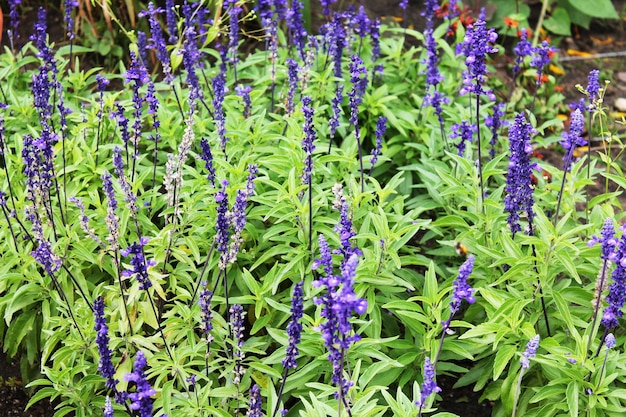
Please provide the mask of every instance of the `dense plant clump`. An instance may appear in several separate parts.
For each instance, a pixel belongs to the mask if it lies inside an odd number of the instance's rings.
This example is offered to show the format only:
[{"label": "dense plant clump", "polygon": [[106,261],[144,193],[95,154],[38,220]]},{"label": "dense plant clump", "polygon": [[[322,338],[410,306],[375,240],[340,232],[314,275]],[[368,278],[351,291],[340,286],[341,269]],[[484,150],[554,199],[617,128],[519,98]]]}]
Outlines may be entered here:
[{"label": "dense plant clump", "polygon": [[[85,68],[83,61],[91,50],[76,28],[76,1],[63,1],[65,39],[54,45],[48,37],[46,10],[40,9],[30,40],[18,38],[20,1],[9,1],[8,46],[0,57],[0,236],[0,341],[5,353],[21,357],[25,378],[36,391],[29,404],[48,398],[58,401],[55,415],[96,416],[448,416],[438,375],[444,374],[493,402],[493,416],[619,416],[626,405],[623,320],[626,285],[626,240],[619,196],[626,184],[614,151],[623,145],[612,133],[602,102],[606,88],[599,70],[592,71],[580,99],[570,106],[555,88],[558,51],[548,40],[521,27],[508,50],[484,14],[456,1],[426,1],[424,32],[384,24],[361,7],[342,10],[335,0],[318,2],[322,23],[318,32],[308,24],[309,6],[300,0],[150,2],[131,14],[137,30],[128,31],[129,55],[114,68]],[[494,76],[493,57],[505,54],[509,59],[510,85]],[[545,149],[563,154],[563,163],[555,168],[540,158]],[[601,138],[601,158],[589,150],[590,137]],[[397,14],[405,16],[410,2],[402,0]],[[605,193],[591,193],[599,179]]]}]

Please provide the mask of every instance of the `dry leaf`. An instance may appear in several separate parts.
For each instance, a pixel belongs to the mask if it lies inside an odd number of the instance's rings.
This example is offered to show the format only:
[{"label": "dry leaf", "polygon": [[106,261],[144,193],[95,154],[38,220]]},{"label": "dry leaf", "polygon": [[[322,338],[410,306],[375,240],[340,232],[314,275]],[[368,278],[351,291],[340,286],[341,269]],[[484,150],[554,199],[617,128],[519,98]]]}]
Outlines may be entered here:
[{"label": "dry leaf", "polygon": [[593,36],[590,36],[591,39],[595,44],[600,45],[607,45],[613,43],[614,41],[613,37],[609,36],[605,39],[600,39]]},{"label": "dry leaf", "polygon": [[580,51],[572,49],[568,49],[567,51],[568,55],[573,56],[587,57],[591,57],[592,55],[591,53]]},{"label": "dry leaf", "polygon": [[564,70],[559,66],[552,64],[550,64],[549,67],[550,70],[553,74],[558,75],[560,76],[565,74]]}]

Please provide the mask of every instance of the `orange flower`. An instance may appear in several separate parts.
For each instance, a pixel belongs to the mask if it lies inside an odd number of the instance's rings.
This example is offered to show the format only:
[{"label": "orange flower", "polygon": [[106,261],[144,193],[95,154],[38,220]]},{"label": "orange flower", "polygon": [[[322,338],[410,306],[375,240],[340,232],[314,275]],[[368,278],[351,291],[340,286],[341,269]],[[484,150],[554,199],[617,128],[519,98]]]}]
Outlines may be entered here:
[{"label": "orange flower", "polygon": [[540,80],[538,75],[535,76],[535,78],[538,82],[539,85],[544,84],[548,82],[548,76],[546,74],[542,74]]},{"label": "orange flower", "polygon": [[556,85],[558,86],[554,86],[554,90],[557,92],[562,92],[564,91],[564,87],[560,86]]},{"label": "orange flower", "polygon": [[505,17],[504,20],[505,25],[510,28],[516,28],[519,26],[519,22],[509,17]]},{"label": "orange flower", "polygon": [[526,34],[527,39],[530,38],[532,38],[532,33],[531,29],[525,28],[526,29],[518,30],[517,33],[517,37],[521,37],[523,32],[527,33]]}]

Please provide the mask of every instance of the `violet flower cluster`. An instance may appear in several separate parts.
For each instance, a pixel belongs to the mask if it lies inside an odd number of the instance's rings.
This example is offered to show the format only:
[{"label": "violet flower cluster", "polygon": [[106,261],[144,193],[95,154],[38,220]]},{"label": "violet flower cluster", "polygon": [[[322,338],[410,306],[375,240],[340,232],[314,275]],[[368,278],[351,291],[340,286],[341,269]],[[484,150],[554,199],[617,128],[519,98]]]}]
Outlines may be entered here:
[{"label": "violet flower cluster", "polygon": [[20,14],[18,10],[18,6],[22,4],[22,0],[9,0],[9,29],[7,30],[10,43],[12,48],[16,47],[15,46],[15,42],[19,39],[19,34],[18,29],[20,18]]},{"label": "violet flower cluster", "polygon": [[473,270],[474,263],[475,259],[474,255],[470,254],[461,266],[457,277],[453,283],[453,292],[450,303],[450,315],[448,320],[443,322],[442,326],[445,332],[449,326],[453,317],[460,309],[463,299],[472,305],[475,301],[474,292],[476,291],[468,284],[468,279]]},{"label": "violet flower cluster", "polygon": [[598,94],[600,90],[599,77],[600,70],[595,69],[591,70],[588,76],[588,86],[585,90],[592,105]]},{"label": "violet flower cluster", "polygon": [[587,246],[591,247],[598,243],[602,244],[601,245],[601,260],[614,260],[615,256],[615,249],[617,245],[618,241],[614,236],[615,235],[615,231],[612,218],[608,217],[605,221],[599,237],[595,235],[587,242]]},{"label": "violet flower cluster", "polygon": [[131,269],[127,269],[122,272],[122,275],[126,277],[136,276],[142,290],[146,290],[152,286],[148,273],[148,267],[157,265],[154,260],[146,260],[143,247],[148,243],[149,239],[146,237],[141,237],[138,242],[136,241],[132,243],[129,247],[121,251],[122,256],[126,257],[131,256],[130,263],[132,267]]},{"label": "violet flower cluster", "polygon": [[458,155],[463,156],[468,142],[472,142],[474,133],[476,134],[477,128],[474,124],[467,121],[468,120],[463,120],[461,124],[455,124],[451,126],[452,133],[450,134],[450,138],[460,138],[459,142],[457,145]]},{"label": "violet flower cluster", "polygon": [[212,321],[212,315],[211,304],[213,293],[206,288],[206,281],[202,284],[204,288],[200,291],[198,304],[201,308],[201,330],[204,335],[207,345],[213,341],[213,336],[211,332],[213,328]]},{"label": "violet flower cluster", "polygon": [[531,125],[526,120],[525,113],[519,113],[509,131],[510,154],[509,159],[509,169],[507,177],[507,184],[505,189],[506,195],[504,202],[505,209],[509,214],[507,221],[513,236],[518,232],[522,230],[519,224],[520,217],[520,213],[526,213],[529,224],[529,232],[532,231],[532,224],[534,216],[533,205],[534,205],[533,188],[531,181],[532,170],[537,164],[531,162],[530,157],[532,150],[530,138],[534,131]]},{"label": "violet flower cluster", "polygon": [[500,102],[493,106],[493,113],[485,118],[485,126],[489,127],[492,135],[490,141],[490,147],[489,154],[491,159],[495,158],[496,150],[496,146],[499,134],[499,131],[502,126],[507,124],[507,120],[503,120],[505,113],[504,115],[505,106],[503,102]]},{"label": "violet flower cluster", "polygon": [[331,251],[323,235],[319,235],[320,257],[314,261],[312,269],[316,271],[321,265],[324,274],[312,283],[314,287],[324,287],[325,291],[322,295],[314,298],[315,303],[322,306],[321,315],[324,319],[318,328],[322,334],[322,338],[329,353],[328,358],[333,367],[332,382],[339,388],[335,395],[345,397],[351,384],[343,374],[346,351],[352,344],[360,339],[359,334],[353,334],[350,319],[353,313],[364,314],[367,309],[367,301],[357,297],[354,291],[354,283],[358,261],[358,254],[353,252],[341,261],[341,274],[334,274]]},{"label": "violet flower cluster", "polygon": [[437,386],[435,379],[436,375],[435,369],[429,357],[425,357],[424,366],[423,371],[424,373],[422,386],[420,392],[420,400],[416,401],[416,405],[421,408],[424,406],[429,396],[435,393],[441,392],[441,388]]},{"label": "violet flower cluster", "polygon": [[484,88],[487,73],[486,62],[486,56],[491,53],[495,53],[499,50],[492,45],[496,42],[498,36],[493,28],[487,29],[484,9],[482,9],[478,19],[467,31],[463,42],[457,46],[457,54],[461,54],[465,56],[465,61],[467,68],[463,73],[463,86],[460,91],[461,95],[472,93],[478,96],[483,95],[487,95],[490,100],[495,100],[495,96],[491,90]]},{"label": "violet flower cluster", "polygon": [[260,389],[257,384],[253,384],[250,390],[250,394],[248,410],[245,417],[263,417],[262,404]]},{"label": "violet flower cluster", "polygon": [[305,60],[305,52],[304,52],[306,41],[308,35],[304,26],[303,15],[303,4],[301,0],[291,0],[291,7],[287,11],[286,18],[287,24],[292,42],[296,47],[302,60]]},{"label": "violet flower cluster", "polygon": [[[615,261],[616,266],[611,275],[611,281],[606,299],[607,305],[604,310],[601,323],[605,328],[609,330],[617,327],[620,318],[623,317],[623,307],[626,300],[626,233],[624,233],[615,247],[615,252],[608,254],[608,259]],[[610,246],[607,246],[607,253],[608,251]],[[606,235],[608,236],[608,229]]]},{"label": "violet flower cluster", "polygon": [[96,332],[96,343],[100,356],[98,370],[101,376],[106,379],[105,386],[114,391],[118,381],[114,378],[115,374],[115,369],[111,359],[111,351],[109,347],[109,343],[108,328],[104,314],[104,300],[100,295],[94,302],[93,307],[93,311],[95,322],[94,329]]},{"label": "violet flower cluster", "polygon": [[560,143],[564,148],[566,152],[564,158],[563,169],[564,173],[569,172],[572,162],[575,147],[577,147],[586,145],[587,141],[583,138],[584,124],[584,117],[580,110],[576,109],[571,113],[570,126],[569,132],[563,132],[562,135],[563,139]]},{"label": "violet flower cluster", "polygon": [[244,358],[244,353],[242,348],[244,343],[243,332],[244,331],[243,322],[245,314],[242,305],[235,304],[230,307],[230,323],[234,346],[233,350],[233,354],[235,361],[233,383],[238,386],[245,372],[243,368],[242,362]]},{"label": "violet flower cluster", "polygon": [[138,14],[139,18],[147,16],[149,22],[151,34],[151,46],[155,51],[157,57],[161,63],[165,74],[165,81],[171,84],[174,78],[172,71],[170,56],[167,50],[161,27],[157,15],[163,12],[163,9],[159,7],[155,8],[153,2],[148,2],[148,9],[143,11]]},{"label": "violet flower cluster", "polygon": [[522,356],[520,360],[520,365],[521,363],[523,369],[528,369],[530,365],[530,359],[534,358],[537,350],[539,346],[540,339],[540,335],[535,335],[527,344],[526,349]]},{"label": "violet flower cluster", "polygon": [[238,85],[235,89],[236,95],[242,98],[244,105],[243,118],[247,118],[251,116],[251,100],[250,93],[252,90],[251,86]]},{"label": "violet flower cluster", "polygon": [[288,116],[293,114],[295,107],[295,96],[297,88],[298,82],[298,74],[300,69],[297,62],[289,57],[286,61],[288,68],[288,87],[286,103],[286,109],[285,111]]},{"label": "violet flower cluster", "polygon": [[533,55],[534,49],[531,42],[528,39],[528,35],[526,30],[522,29],[520,34],[520,38],[517,44],[513,49],[516,57],[514,63],[512,71],[514,80],[521,71],[525,58]]},{"label": "violet flower cluster", "polygon": [[207,139],[202,138],[200,142],[202,152],[200,156],[205,163],[205,167],[208,173],[207,178],[210,182],[213,187],[215,187],[215,181],[216,173],[215,168],[213,162],[213,157],[210,145]]},{"label": "violet flower cluster", "polygon": [[152,417],[153,405],[153,401],[151,397],[157,393],[151,386],[147,379],[144,369],[146,368],[147,364],[146,358],[141,350],[137,351],[134,366],[132,372],[125,375],[125,381],[136,383],[136,391],[129,394],[129,398],[131,401],[130,408],[138,412],[139,417]]},{"label": "violet flower cluster", "polygon": [[75,37],[74,26],[74,19],[72,16],[74,9],[79,6],[79,2],[76,0],[64,0],[64,22],[67,38],[72,41]]},{"label": "violet flower cluster", "polygon": [[372,158],[370,162],[371,166],[370,171],[370,175],[371,175],[379,156],[382,154],[383,137],[387,128],[387,118],[381,115],[377,121],[375,132],[375,136],[376,140],[375,145],[371,152]]},{"label": "violet flower cluster", "polygon": [[304,282],[302,281],[295,285],[292,294],[291,319],[287,327],[287,334],[289,338],[289,342],[286,351],[285,357],[282,361],[283,366],[287,369],[293,369],[297,368],[297,357],[299,353],[298,345],[299,345],[301,339],[302,327],[301,320],[304,312],[303,307],[303,286]]},{"label": "violet flower cluster", "polygon": [[313,123],[314,111],[312,105],[312,101],[310,97],[306,96],[302,99],[303,104],[302,109],[304,116],[304,124],[303,129],[305,137],[302,142],[302,147],[305,153],[304,170],[301,178],[303,185],[311,186],[311,182],[313,166],[313,152],[315,148],[314,142],[317,138],[317,134]]},{"label": "violet flower cluster", "polygon": [[248,170],[248,175],[245,188],[241,190],[238,190],[232,210],[228,215],[229,219],[228,220],[233,232],[230,237],[231,239],[228,252],[227,264],[229,265],[234,263],[239,252],[243,240],[241,236],[247,221],[246,211],[248,199],[254,195],[254,183],[258,170],[256,165],[249,165]]},{"label": "violet flower cluster", "polygon": [[105,221],[109,234],[106,239],[114,251],[119,247],[118,240],[119,242],[119,221],[115,212],[117,208],[117,201],[113,187],[112,178],[109,172],[105,171],[101,176],[102,184],[105,195],[107,198],[107,213]]},{"label": "violet flower cluster", "polygon": [[228,140],[226,137],[225,118],[223,106],[226,90],[226,76],[224,71],[220,70],[219,74],[212,80],[213,94],[213,98],[212,102],[214,109],[213,114],[219,139],[220,147],[223,152],[226,153],[226,144]]},{"label": "violet flower cluster", "polygon": [[533,49],[534,54],[531,60],[531,65],[537,69],[537,81],[536,83],[539,87],[543,82],[543,78],[544,68],[551,62],[553,54],[558,50],[551,45],[550,45],[548,41],[544,40],[541,45]]}]

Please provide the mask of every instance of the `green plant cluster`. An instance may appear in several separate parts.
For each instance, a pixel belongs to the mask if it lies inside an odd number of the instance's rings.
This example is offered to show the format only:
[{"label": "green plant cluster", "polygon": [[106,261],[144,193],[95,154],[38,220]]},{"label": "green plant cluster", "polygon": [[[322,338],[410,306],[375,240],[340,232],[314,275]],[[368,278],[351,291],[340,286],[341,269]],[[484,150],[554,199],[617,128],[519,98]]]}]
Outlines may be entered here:
[{"label": "green plant cluster", "polygon": [[[619,280],[620,257],[603,263],[600,245],[589,246],[608,218],[623,222],[620,197],[626,185],[619,159],[621,140],[610,132],[600,93],[587,105],[586,131],[601,135],[601,152],[592,154],[582,149],[568,172],[535,158],[532,232],[511,233],[504,204],[510,163],[509,132],[516,114],[523,113],[533,128],[532,148],[561,152],[563,95],[554,92],[554,75],[544,80],[527,56],[513,86],[502,81],[489,64],[485,84],[495,92],[495,99],[461,93],[466,65],[456,48],[470,29],[451,16],[439,21],[433,31],[442,79],[437,88],[450,100],[442,104],[442,119],[424,100],[428,67],[424,32],[382,25],[379,57],[374,54],[377,39],[357,34],[354,20],[341,20],[349,30],[338,77],[322,36],[308,35],[306,53],[300,54],[288,25],[281,23],[275,36],[279,46],[275,54],[264,43],[273,39],[264,33],[258,48],[245,55],[227,48],[230,27],[229,2],[223,9],[213,7],[196,69],[201,93],[199,99],[183,60],[185,27],[194,21],[177,6],[179,41],[167,45],[173,79],[152,48],[148,56],[149,78],[134,92],[133,64],[121,61],[115,73],[74,65],[85,51],[76,45],[51,49],[57,66],[48,98],[51,114],[43,114],[36,81],[49,60],[31,41],[14,53],[9,47],[0,56],[2,86],[0,184],[3,220],[0,226],[0,341],[8,356],[21,356],[23,374],[35,392],[29,404],[48,398],[56,401],[55,416],[101,416],[108,399],[120,392],[139,393],[140,385],[127,379],[140,350],[147,357],[146,377],[153,389],[154,416],[237,416],[253,412],[248,393],[254,385],[260,388],[263,415],[272,416],[284,409],[287,416],[450,416],[442,396],[425,391],[424,360],[434,362],[436,374],[457,378],[456,387],[471,386],[493,405],[493,416],[621,416],[626,402],[624,354],[625,337],[621,328],[610,329],[618,341],[610,350],[604,343],[609,332],[600,324],[608,285]],[[359,336],[349,348],[342,348],[341,374],[350,385],[345,398],[332,377],[335,370],[321,331],[330,317],[323,315],[319,235],[328,241],[337,276],[348,276],[340,253],[346,237],[337,232],[349,222],[349,243],[361,251],[353,285],[354,296],[367,302],[364,314],[352,313],[344,337]],[[246,189],[250,166],[258,167],[235,260],[225,263],[218,248],[221,202],[229,200],[226,218],[235,216],[237,195]],[[284,370],[294,284],[304,281],[303,326],[296,369]],[[92,306],[98,297],[103,297],[116,389],[105,386]],[[474,302],[456,304],[459,269],[470,254],[475,261],[468,279]],[[347,70],[355,55],[364,62],[367,84],[357,109],[350,108],[358,79]],[[451,127],[466,120],[478,126],[474,137],[459,155]],[[495,132],[493,159],[487,153],[493,132],[485,123],[498,103],[504,103],[506,124]],[[203,333],[199,289],[212,289],[210,337]],[[101,176],[112,174],[119,236],[111,238],[111,203]],[[333,117],[333,100],[339,85],[344,87],[339,123],[333,144],[328,121]],[[316,133],[309,184],[303,180],[308,155],[302,144],[312,128]],[[150,286],[141,281],[129,249],[139,242]],[[388,119],[380,158],[372,165],[379,116]],[[45,192],[34,193],[29,160],[33,148],[38,154],[38,185],[48,182]],[[226,73],[222,107],[227,142],[221,136],[216,81]],[[230,305],[243,306],[243,332],[234,333]],[[46,156],[44,141],[28,144],[50,128],[57,139]],[[290,90],[289,57],[301,68],[295,90]],[[211,181],[202,141],[210,143],[215,181]],[[113,415],[144,415],[119,403]],[[250,86],[250,108],[238,93],[238,86]],[[304,97],[312,99],[312,126],[306,120]],[[535,353],[524,352],[536,334],[541,338]],[[240,1],[251,8],[241,11],[241,21],[259,18],[245,13],[258,5]],[[98,89],[98,75],[112,81],[102,94]],[[148,99],[151,86],[159,107],[151,113]],[[124,174],[116,171],[115,153],[121,152]],[[125,141],[122,119],[127,118],[131,140]],[[139,55],[143,52],[134,39],[131,49]],[[594,183],[601,182],[601,192],[591,193]],[[42,250],[50,263],[41,263]]]}]

